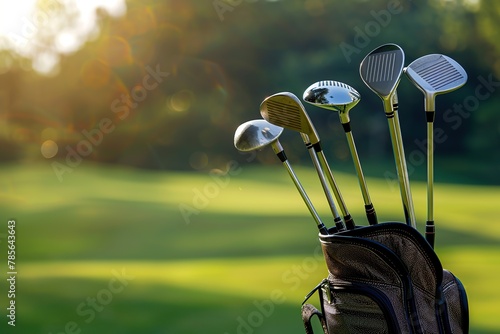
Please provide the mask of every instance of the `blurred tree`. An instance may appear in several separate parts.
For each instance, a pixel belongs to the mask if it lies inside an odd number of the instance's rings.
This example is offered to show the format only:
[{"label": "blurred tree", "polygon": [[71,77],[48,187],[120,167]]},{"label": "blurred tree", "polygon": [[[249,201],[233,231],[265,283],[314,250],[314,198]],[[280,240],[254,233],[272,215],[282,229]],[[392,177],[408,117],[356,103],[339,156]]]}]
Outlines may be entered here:
[{"label": "blurred tree", "polygon": [[[79,152],[82,159],[152,168],[179,168],[200,170],[223,167],[231,159],[240,159],[232,144],[234,129],[244,121],[260,117],[258,107],[264,97],[279,91],[290,91],[301,97],[304,88],[317,80],[330,79],[346,82],[360,91],[363,100],[352,114],[354,132],[361,155],[370,158],[391,154],[386,122],[379,99],[361,83],[358,72],[359,63],[369,51],[381,44],[391,42],[401,45],[406,53],[407,63],[427,53],[445,53],[460,62],[469,74],[469,83],[459,91],[438,97],[438,115],[436,125],[445,131],[448,139],[437,148],[442,155],[451,157],[459,155],[482,156],[489,151],[494,158],[500,155],[498,144],[500,117],[495,107],[498,102],[497,79],[500,75],[499,47],[496,38],[500,13],[500,3],[477,0],[430,0],[417,2],[409,0],[337,1],[308,0],[280,1],[224,2],[224,12],[214,6],[214,2],[182,1],[128,0],[126,15],[114,17],[99,9],[99,34],[91,38],[77,51],[59,55],[58,74],[47,76],[27,69],[25,59],[9,51],[0,53],[0,76],[1,138],[22,154],[1,150],[1,159],[41,159],[40,146],[48,139],[57,143],[59,150],[53,161],[67,162],[71,151]],[[408,151],[419,149],[418,141],[425,138],[422,94],[403,78],[399,90],[402,126]],[[350,160],[337,115],[307,107],[332,158],[344,161]],[[58,23],[38,32],[44,42],[32,60],[33,67],[48,50],[55,50],[57,30],[74,23],[74,7],[56,7]],[[467,116],[451,121],[454,104],[468,104]],[[308,159],[299,140],[290,139],[290,153]],[[477,86],[490,81],[488,98],[477,99]]]}]

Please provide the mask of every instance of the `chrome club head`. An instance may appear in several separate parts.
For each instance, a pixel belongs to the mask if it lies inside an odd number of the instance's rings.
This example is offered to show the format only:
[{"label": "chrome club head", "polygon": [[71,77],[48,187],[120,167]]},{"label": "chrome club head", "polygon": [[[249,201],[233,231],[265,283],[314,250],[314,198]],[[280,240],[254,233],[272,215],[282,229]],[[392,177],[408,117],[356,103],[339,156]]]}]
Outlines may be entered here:
[{"label": "chrome club head", "polygon": [[234,137],[234,146],[240,151],[251,151],[260,149],[271,144],[276,141],[277,141],[283,130],[283,128],[270,123],[265,120],[252,120],[242,124],[236,129]]},{"label": "chrome club head", "polygon": [[236,129],[234,137],[234,146],[241,151],[251,151],[260,149],[271,144],[273,150],[282,162],[293,182],[300,194],[309,211],[315,220],[320,233],[325,234],[329,234],[328,230],[322,222],[318,214],[287,159],[286,155],[278,139],[284,128],[271,124],[265,120],[251,120],[242,124]]},{"label": "chrome club head", "polygon": [[350,109],[357,105],[361,98],[359,93],[355,89],[348,85],[337,81],[327,80],[323,81],[320,81],[313,84],[306,89],[303,95],[304,101],[321,108],[332,110],[338,112],[342,123],[349,123],[350,119],[348,113]]},{"label": "chrome club head", "polygon": [[364,83],[375,93],[382,99],[385,113],[389,123],[389,127],[394,155],[400,186],[402,201],[407,224],[416,227],[416,223],[406,162],[397,109],[398,109],[396,91],[403,71],[405,58],[403,50],[396,44],[389,43],[380,46],[370,52],[362,61],[360,65],[360,76]]},{"label": "chrome club head", "polygon": [[409,79],[425,96],[425,105],[426,111],[434,111],[435,107],[435,96],[453,91],[463,86],[467,80],[467,75],[463,67],[450,57],[440,54],[430,54],[418,58],[405,68],[405,73]]},{"label": "chrome club head", "polygon": [[314,83],[306,89],[303,95],[304,101],[321,108],[335,111],[339,113],[340,120],[344,128],[349,145],[350,152],[354,163],[365,205],[366,214],[371,225],[377,224],[377,217],[369,196],[368,190],[351,131],[349,112],[353,107],[359,103],[360,99],[360,95],[355,89],[348,85],[337,81],[327,80]]},{"label": "chrome club head", "polygon": [[451,92],[463,86],[467,80],[467,75],[463,67],[451,58],[441,54],[431,54],[419,58],[411,63],[404,71],[409,79],[424,95],[424,101],[427,123],[427,197],[428,205],[426,229],[426,238],[430,245],[434,247],[435,232],[434,213],[434,189],[434,130],[433,125],[435,114],[435,99],[436,95]]},{"label": "chrome club head", "polygon": [[354,229],[354,223],[346,207],[327,161],[322,150],[319,137],[313,124],[300,100],[293,94],[289,92],[281,92],[268,97],[260,104],[260,112],[263,118],[271,123],[300,133],[306,147],[310,150],[314,147],[314,153],[310,154],[323,187],[325,194],[329,201],[330,206],[335,217],[337,217],[335,205],[331,199],[328,188],[321,179],[326,175],[346,221],[346,225]]}]

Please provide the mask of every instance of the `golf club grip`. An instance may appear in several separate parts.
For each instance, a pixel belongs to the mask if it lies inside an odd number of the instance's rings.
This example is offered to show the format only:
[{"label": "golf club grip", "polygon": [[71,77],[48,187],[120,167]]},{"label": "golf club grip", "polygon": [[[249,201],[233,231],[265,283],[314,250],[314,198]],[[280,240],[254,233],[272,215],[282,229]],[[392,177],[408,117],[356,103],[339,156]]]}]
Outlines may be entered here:
[{"label": "golf club grip", "polygon": [[344,223],[348,231],[349,230],[353,230],[355,227],[354,221],[350,214],[348,214],[344,216]]},{"label": "golf club grip", "polygon": [[337,231],[345,231],[346,229],[343,223],[341,218],[339,217],[335,217],[334,219],[335,225],[337,229]]},{"label": "golf club grip", "polygon": [[434,221],[432,220],[428,220],[426,224],[426,228],[425,235],[427,241],[430,245],[433,249],[434,248],[435,240],[435,228]]},{"label": "golf club grip", "polygon": [[365,205],[365,210],[368,222],[369,222],[369,225],[374,225],[378,224],[378,221],[375,210],[372,203]]}]

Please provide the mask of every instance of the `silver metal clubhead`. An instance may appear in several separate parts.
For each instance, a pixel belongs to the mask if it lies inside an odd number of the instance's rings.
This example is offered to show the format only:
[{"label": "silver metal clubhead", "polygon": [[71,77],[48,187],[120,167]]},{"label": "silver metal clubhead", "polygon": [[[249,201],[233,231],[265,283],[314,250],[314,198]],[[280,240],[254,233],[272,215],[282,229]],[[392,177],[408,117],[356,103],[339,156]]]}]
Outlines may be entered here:
[{"label": "silver metal clubhead", "polygon": [[260,106],[260,112],[263,118],[269,122],[278,126],[302,133],[308,136],[312,144],[319,142],[319,137],[302,103],[293,93],[287,92],[279,92],[264,99]]},{"label": "silver metal clubhead", "polygon": [[439,94],[447,93],[455,90],[463,86],[467,80],[467,75],[463,67],[450,57],[440,54],[431,54],[420,57],[414,61],[405,68],[405,73],[411,82],[424,94],[426,111],[434,111],[434,97]]},{"label": "silver metal clubhead", "polygon": [[321,108],[332,110],[338,112],[342,123],[349,123],[348,111],[352,108],[359,102],[361,98],[359,93],[352,87],[344,83],[331,80],[323,80],[325,81],[320,81],[313,84],[306,89],[303,95],[304,101]]},{"label": "silver metal clubhead", "polygon": [[360,65],[360,76],[364,83],[374,92],[382,98],[385,102],[391,100],[391,95],[395,92],[400,80],[404,65],[405,56],[404,55],[404,51],[396,44],[389,43],[380,46],[370,52],[362,61]]},{"label": "silver metal clubhead", "polygon": [[329,234],[328,230],[322,222],[313,205],[292,168],[278,139],[284,128],[272,124],[264,120],[251,120],[242,124],[236,129],[234,137],[234,146],[241,151],[252,151],[271,145],[273,150],[284,165],[307,207],[316,222],[319,231],[323,234]]},{"label": "silver metal clubhead", "polygon": [[251,120],[242,124],[236,129],[234,137],[234,146],[240,151],[246,152],[260,149],[277,141],[283,130],[283,128],[272,124],[264,120]]}]

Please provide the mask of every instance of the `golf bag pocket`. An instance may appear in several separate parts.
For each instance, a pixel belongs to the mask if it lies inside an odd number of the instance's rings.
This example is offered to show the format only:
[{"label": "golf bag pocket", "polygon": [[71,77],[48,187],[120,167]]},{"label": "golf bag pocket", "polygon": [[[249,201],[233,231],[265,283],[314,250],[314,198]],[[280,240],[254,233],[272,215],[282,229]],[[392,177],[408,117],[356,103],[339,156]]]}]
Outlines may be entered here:
[{"label": "golf bag pocket", "polygon": [[323,312],[328,315],[327,320],[327,327],[330,333],[400,333],[398,325],[396,321],[397,317],[391,304],[384,293],[368,285],[362,284],[331,283],[327,282],[325,286],[322,290],[324,303],[323,304]]},{"label": "golf bag pocket", "polygon": [[[433,250],[426,241],[415,229],[400,223],[385,223],[328,235],[319,235],[329,274],[327,278],[307,296],[309,297],[316,291],[321,291],[320,296],[321,312],[317,315],[324,323],[324,332],[328,334],[351,333],[434,333],[439,334],[468,333],[468,312],[465,291],[459,280],[449,272],[443,269],[439,260]],[[304,321],[307,334],[308,324]]]},{"label": "golf bag pocket", "polygon": [[468,301],[465,289],[461,281],[450,272],[444,269],[443,276],[443,293],[446,304],[446,310],[449,319],[450,329],[452,333],[465,333],[465,331],[461,330],[469,327],[469,318]]}]

